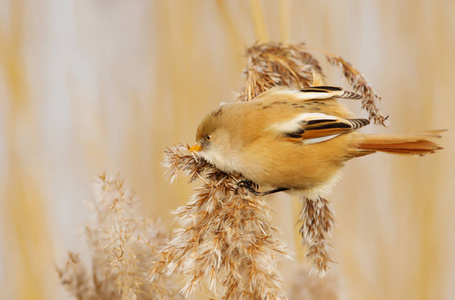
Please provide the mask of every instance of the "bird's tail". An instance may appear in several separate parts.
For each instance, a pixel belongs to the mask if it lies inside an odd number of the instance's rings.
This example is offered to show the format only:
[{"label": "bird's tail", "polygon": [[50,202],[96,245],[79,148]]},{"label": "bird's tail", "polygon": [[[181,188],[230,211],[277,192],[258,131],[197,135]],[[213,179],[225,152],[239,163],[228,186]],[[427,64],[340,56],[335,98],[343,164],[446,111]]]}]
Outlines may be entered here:
[{"label": "bird's tail", "polygon": [[439,134],[447,130],[432,130],[413,134],[397,135],[369,135],[365,134],[359,135],[356,144],[356,149],[361,151],[358,153],[361,157],[363,151],[366,155],[377,151],[396,154],[413,155],[417,155],[424,156],[422,155],[433,153],[437,150],[442,149],[438,144],[432,141],[433,140],[442,136]]}]

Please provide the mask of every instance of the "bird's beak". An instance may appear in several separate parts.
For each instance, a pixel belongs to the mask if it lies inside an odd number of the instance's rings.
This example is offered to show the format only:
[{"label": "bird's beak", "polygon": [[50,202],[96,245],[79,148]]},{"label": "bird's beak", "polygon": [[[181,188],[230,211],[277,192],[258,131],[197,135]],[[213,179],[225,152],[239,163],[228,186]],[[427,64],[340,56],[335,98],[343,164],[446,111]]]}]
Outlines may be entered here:
[{"label": "bird's beak", "polygon": [[196,152],[200,151],[201,149],[202,151],[202,146],[198,144],[194,145],[188,150],[191,152],[195,151]]}]

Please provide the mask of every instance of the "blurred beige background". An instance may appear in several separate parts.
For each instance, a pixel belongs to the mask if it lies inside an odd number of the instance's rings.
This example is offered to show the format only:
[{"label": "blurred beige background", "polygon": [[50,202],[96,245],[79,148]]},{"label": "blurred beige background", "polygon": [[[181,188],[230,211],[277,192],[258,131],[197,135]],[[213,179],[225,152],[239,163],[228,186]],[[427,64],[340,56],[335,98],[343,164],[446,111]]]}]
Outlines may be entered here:
[{"label": "blurred beige background", "polygon": [[[122,175],[141,200],[141,212],[145,217],[158,215],[173,227],[169,211],[186,202],[192,193],[183,176],[171,186],[160,164],[165,146],[183,142],[193,143],[197,123],[208,111],[220,103],[234,100],[245,79],[240,76],[245,65],[245,49],[263,37],[255,24],[251,1],[51,0],[0,0],[0,299],[69,299],[69,295],[60,287],[53,265],[63,263],[68,249],[77,252],[87,251],[81,229],[94,216],[84,201],[90,200],[90,189],[97,174],[105,170]],[[311,45],[340,55],[359,69],[383,98],[383,112],[390,115],[389,129],[369,125],[366,132],[401,132],[449,128],[441,142],[445,150],[423,158],[398,157],[379,154],[350,162],[345,169],[345,176],[332,194],[338,225],[333,236],[335,271],[341,281],[341,299],[455,299],[455,156],[455,99],[454,95],[455,73],[455,2],[406,0],[280,1],[260,1],[269,40],[307,42]],[[277,213],[274,218],[295,254],[300,252],[299,241],[295,239],[296,200],[282,195],[269,201]],[[337,70],[325,65],[330,84],[346,86]]]}]

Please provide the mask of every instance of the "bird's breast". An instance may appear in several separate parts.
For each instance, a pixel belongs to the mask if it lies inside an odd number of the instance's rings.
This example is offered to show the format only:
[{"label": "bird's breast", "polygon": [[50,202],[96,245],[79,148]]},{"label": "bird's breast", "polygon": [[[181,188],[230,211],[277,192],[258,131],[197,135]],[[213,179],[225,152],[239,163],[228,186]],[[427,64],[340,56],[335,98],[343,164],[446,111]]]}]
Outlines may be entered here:
[{"label": "bird's breast", "polygon": [[238,154],[234,152],[230,151],[201,151],[201,156],[211,164],[222,171],[228,173],[241,173],[242,168],[241,167],[241,163]]}]

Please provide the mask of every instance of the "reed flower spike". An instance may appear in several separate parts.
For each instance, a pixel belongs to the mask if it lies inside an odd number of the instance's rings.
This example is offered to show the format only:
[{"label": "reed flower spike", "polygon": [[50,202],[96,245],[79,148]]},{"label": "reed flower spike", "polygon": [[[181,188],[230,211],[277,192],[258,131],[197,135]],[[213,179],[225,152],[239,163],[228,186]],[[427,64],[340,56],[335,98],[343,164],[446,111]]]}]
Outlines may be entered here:
[{"label": "reed flower spike", "polygon": [[169,175],[174,178],[178,170],[187,171],[191,181],[198,180],[203,184],[196,191],[189,203],[173,212],[182,227],[175,231],[173,240],[161,253],[161,259],[151,271],[152,280],[164,273],[169,275],[177,271],[184,276],[186,283],[181,292],[188,297],[197,287],[202,288],[205,283],[215,299],[285,299],[278,267],[280,258],[286,255],[286,250],[282,242],[276,237],[277,229],[271,225],[270,210],[263,200],[250,191],[249,187],[238,185],[244,178],[238,174],[226,174],[200,158],[189,152],[189,146],[180,145],[166,151],[165,156]]},{"label": "reed flower spike", "polygon": [[92,255],[91,268],[84,265],[77,254],[70,252],[65,266],[57,269],[62,285],[77,299],[87,300],[102,299],[183,299],[182,295],[178,293],[178,289],[173,277],[157,277],[156,280],[150,281],[148,275],[149,265],[156,260],[157,254],[169,243],[169,235],[163,228],[158,220],[135,218],[133,210],[135,200],[125,187],[122,180],[104,173],[100,175],[95,190],[94,200],[92,204],[97,214],[97,224],[86,228],[86,234]]}]

